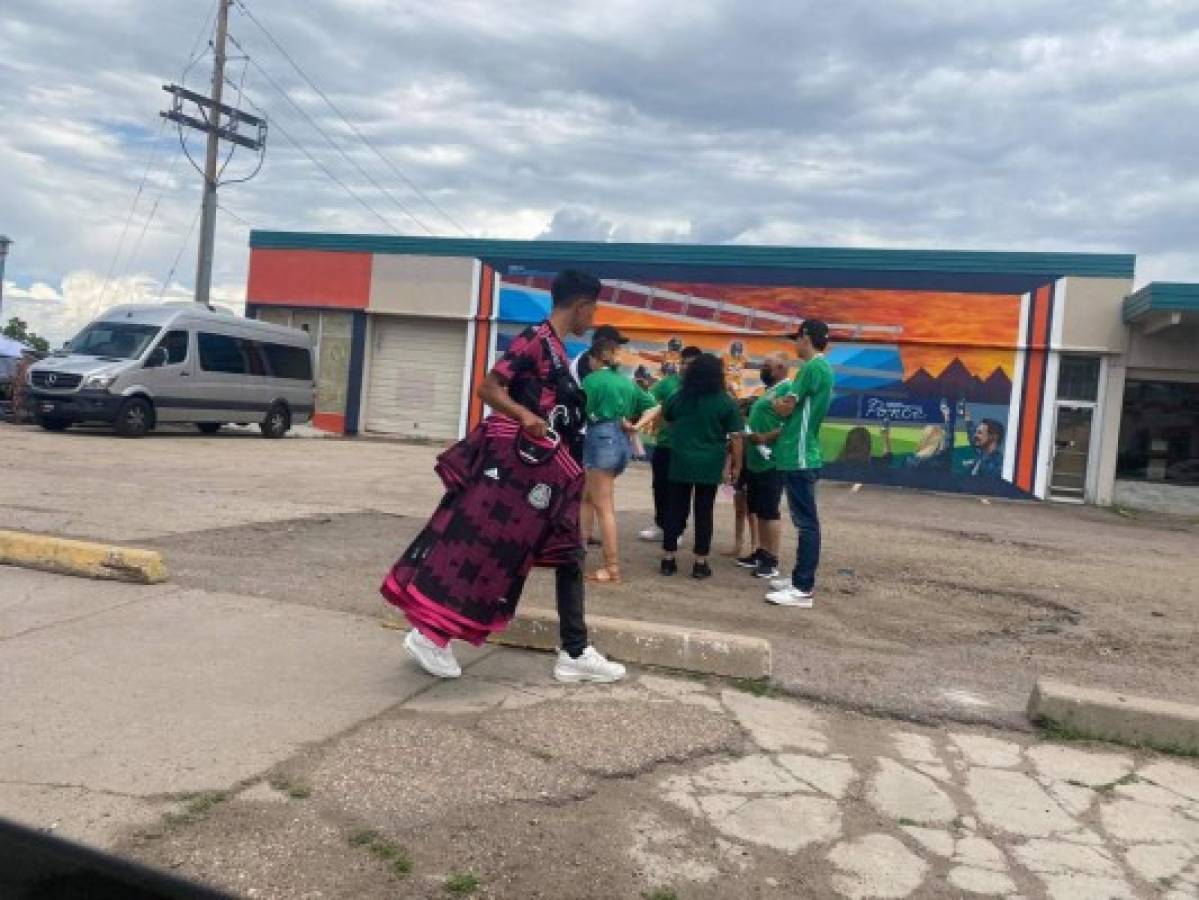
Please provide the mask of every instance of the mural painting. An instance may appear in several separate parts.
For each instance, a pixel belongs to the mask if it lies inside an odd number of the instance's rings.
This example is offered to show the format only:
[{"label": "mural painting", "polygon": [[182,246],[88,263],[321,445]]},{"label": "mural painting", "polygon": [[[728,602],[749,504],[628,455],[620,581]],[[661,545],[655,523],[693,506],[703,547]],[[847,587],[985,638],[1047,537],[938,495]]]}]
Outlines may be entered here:
[{"label": "mural painting", "polygon": [[[1025,413],[1013,409],[1013,383],[1021,362],[1022,305],[1030,298],[1012,294],[849,288],[606,280],[597,322],[617,325],[630,339],[622,360],[627,373],[647,383],[677,370],[681,348],[693,344],[724,359],[730,391],[744,399],[764,390],[757,373],[766,354],[780,351],[794,357],[790,336],[803,318],[820,318],[831,325],[831,342],[826,355],[836,374],[834,399],[822,433],[826,478],[1015,497],[1030,497],[1031,483],[1020,480],[1013,431]],[[524,275],[499,279],[493,352],[499,354],[528,323],[541,321],[549,310],[548,278]],[[572,356],[586,351],[586,343],[567,341]]]}]

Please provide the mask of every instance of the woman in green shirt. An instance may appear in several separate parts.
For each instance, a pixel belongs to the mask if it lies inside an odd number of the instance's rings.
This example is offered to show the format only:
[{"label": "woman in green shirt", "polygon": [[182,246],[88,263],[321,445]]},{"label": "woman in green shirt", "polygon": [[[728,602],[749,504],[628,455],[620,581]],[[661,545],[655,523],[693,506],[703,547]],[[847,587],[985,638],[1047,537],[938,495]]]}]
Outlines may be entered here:
[{"label": "woman in green shirt", "polygon": [[601,337],[591,348],[592,370],[583,380],[582,387],[586,395],[587,429],[584,442],[584,467],[586,471],[586,485],[582,515],[584,537],[589,544],[593,519],[599,520],[605,564],[588,576],[588,580],[600,583],[620,582],[618,535],[614,501],[614,483],[627,467],[631,454],[630,434],[656,405],[654,399],[620,371],[618,341]]},{"label": "woman in green shirt", "polygon": [[726,391],[723,364],[717,356],[705,353],[691,362],[683,376],[682,388],[663,407],[664,418],[671,426],[672,452],[669,479],[668,515],[663,544],[662,575],[677,574],[678,539],[685,530],[690,509],[694,502],[695,524],[695,561],[692,572],[694,578],[711,578],[712,572],[707,559],[711,549],[714,507],[717,491],[726,474],[726,454],[730,447],[733,457],[732,472],[740,472],[743,449],[740,438],[742,418],[736,402]]}]

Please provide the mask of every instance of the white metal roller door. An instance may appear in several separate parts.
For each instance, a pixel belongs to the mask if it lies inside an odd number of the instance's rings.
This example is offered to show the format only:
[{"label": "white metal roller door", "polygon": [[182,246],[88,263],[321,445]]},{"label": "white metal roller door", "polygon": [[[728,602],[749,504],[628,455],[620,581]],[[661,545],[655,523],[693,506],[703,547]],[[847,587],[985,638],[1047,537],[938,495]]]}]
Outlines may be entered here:
[{"label": "white metal roller door", "polygon": [[450,440],[458,436],[466,359],[466,323],[461,322],[378,316],[374,319],[369,376],[366,427],[367,431]]}]

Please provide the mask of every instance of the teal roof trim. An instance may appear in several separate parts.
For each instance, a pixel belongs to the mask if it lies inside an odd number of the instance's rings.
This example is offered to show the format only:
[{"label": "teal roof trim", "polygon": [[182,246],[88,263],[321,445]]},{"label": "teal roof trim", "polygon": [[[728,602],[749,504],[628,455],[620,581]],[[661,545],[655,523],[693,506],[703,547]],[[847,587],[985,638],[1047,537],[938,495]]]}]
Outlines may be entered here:
[{"label": "teal roof trim", "polygon": [[760,267],[785,269],[854,270],[904,272],[987,273],[1126,278],[1134,276],[1135,255],[1119,254],[951,251],[767,246],[728,244],[720,245],[503,240],[264,231],[253,230],[249,238],[252,249],[291,249],[524,260],[551,263],[558,261],[640,263],[676,265]]},{"label": "teal roof trim", "polygon": [[1161,282],[1152,282],[1125,299],[1123,305],[1123,318],[1126,323],[1134,321],[1152,312],[1199,312],[1199,283]]}]

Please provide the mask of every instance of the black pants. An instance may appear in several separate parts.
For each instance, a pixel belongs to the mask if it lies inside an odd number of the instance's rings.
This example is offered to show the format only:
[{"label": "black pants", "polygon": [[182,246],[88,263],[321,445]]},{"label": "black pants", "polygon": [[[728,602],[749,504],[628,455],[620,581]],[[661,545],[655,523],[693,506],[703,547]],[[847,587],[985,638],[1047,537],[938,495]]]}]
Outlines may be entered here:
[{"label": "black pants", "polygon": [[559,619],[561,649],[573,658],[577,658],[589,644],[588,632],[585,620],[584,598],[585,598],[583,570],[580,560],[559,566],[555,569],[557,607]]},{"label": "black pants", "polygon": [[671,451],[670,447],[655,446],[652,458],[652,478],[655,519],[656,526],[665,532],[669,513],[669,472],[671,460]]},{"label": "black pants", "polygon": [[706,557],[710,554],[714,525],[714,509],[718,485],[671,482],[668,487],[668,511],[663,548],[666,553],[677,552],[679,538],[686,529],[688,516],[694,498],[695,530],[694,553],[699,557]]}]

